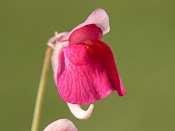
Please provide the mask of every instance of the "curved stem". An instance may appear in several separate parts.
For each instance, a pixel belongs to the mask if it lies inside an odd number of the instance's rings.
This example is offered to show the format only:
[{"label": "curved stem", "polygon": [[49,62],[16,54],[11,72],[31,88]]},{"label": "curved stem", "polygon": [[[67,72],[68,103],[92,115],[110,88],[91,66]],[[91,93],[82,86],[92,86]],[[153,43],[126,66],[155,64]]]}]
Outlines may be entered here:
[{"label": "curved stem", "polygon": [[46,82],[48,70],[50,61],[50,57],[52,50],[52,48],[48,46],[46,50],[45,55],[43,67],[41,76],[40,80],[39,87],[36,100],[35,106],[33,119],[31,131],[37,131],[39,126],[40,117],[42,105],[44,94]]}]

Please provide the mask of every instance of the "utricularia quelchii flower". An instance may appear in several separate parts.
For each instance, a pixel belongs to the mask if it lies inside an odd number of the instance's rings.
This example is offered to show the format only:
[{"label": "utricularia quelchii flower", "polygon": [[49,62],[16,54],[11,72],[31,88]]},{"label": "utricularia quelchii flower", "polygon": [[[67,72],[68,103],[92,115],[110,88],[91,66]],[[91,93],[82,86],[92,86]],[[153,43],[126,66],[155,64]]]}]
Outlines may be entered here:
[{"label": "utricularia quelchii flower", "polygon": [[101,41],[102,36],[110,31],[109,18],[105,10],[101,9],[95,9],[85,22],[79,25],[69,32],[61,33],[62,36],[58,38],[59,34],[57,34],[53,39],[57,38],[55,46],[53,51],[51,60],[54,74],[54,79],[58,89],[58,91],[63,100],[67,102],[73,114],[77,117],[81,119],[85,119],[89,117],[87,114],[88,112],[91,113],[94,105],[91,105],[87,112],[80,112],[81,109],[79,105],[89,104],[106,97],[108,95],[112,92],[116,90],[119,96],[122,96],[126,94],[122,83],[117,70],[114,59],[112,51],[108,45]]}]

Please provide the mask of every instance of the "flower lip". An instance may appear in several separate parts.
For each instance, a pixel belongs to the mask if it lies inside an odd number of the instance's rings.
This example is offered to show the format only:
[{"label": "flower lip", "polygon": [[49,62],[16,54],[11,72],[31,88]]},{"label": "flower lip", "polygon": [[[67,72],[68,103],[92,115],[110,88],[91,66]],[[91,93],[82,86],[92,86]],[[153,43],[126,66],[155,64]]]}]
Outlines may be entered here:
[{"label": "flower lip", "polygon": [[103,35],[109,32],[110,30],[109,22],[109,18],[105,10],[100,8],[99,8],[95,10],[94,10],[86,20],[85,22],[75,27],[72,31],[68,32],[63,36],[60,38],[56,40],[59,41],[63,41],[68,40],[70,36],[73,32],[74,31],[86,25],[93,24],[94,24],[100,28],[102,30],[103,34]]}]

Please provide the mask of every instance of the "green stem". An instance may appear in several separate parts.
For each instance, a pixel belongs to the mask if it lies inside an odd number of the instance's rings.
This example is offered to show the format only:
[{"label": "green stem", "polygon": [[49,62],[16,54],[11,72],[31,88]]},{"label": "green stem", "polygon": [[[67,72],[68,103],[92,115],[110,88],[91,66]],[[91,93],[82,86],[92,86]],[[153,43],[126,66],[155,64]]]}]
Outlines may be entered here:
[{"label": "green stem", "polygon": [[38,131],[39,124],[41,111],[43,99],[44,98],[44,94],[46,82],[47,76],[48,71],[50,62],[50,57],[52,50],[52,48],[48,46],[46,50],[45,55],[43,67],[41,76],[39,86],[38,92],[35,105],[33,120],[32,125],[31,131]]}]

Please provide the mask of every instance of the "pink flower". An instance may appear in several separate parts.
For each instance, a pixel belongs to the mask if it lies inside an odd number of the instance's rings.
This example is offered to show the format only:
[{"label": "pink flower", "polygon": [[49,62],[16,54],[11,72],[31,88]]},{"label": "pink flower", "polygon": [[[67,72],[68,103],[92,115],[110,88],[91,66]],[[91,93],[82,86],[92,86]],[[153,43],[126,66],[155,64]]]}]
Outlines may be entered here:
[{"label": "pink flower", "polygon": [[[76,27],[70,32],[64,33],[62,37],[59,38],[55,36],[51,40],[51,42],[57,38],[58,38],[53,51],[52,56],[52,64],[54,75],[54,79],[58,89],[60,96],[68,103],[69,107],[73,104],[81,104],[79,105],[89,104],[106,97],[108,95],[113,91],[117,91],[119,96],[122,96],[126,94],[122,83],[117,70],[113,56],[112,52],[108,45],[101,41],[102,36],[110,31],[109,18],[105,10],[101,9],[95,9],[85,22],[81,24]],[[94,106],[90,106],[89,111],[91,113]]]},{"label": "pink flower", "polygon": [[60,119],[58,120],[53,122],[47,126],[44,130],[45,131],[78,131],[74,124],[69,120],[67,119]]}]

